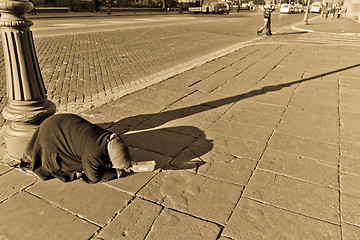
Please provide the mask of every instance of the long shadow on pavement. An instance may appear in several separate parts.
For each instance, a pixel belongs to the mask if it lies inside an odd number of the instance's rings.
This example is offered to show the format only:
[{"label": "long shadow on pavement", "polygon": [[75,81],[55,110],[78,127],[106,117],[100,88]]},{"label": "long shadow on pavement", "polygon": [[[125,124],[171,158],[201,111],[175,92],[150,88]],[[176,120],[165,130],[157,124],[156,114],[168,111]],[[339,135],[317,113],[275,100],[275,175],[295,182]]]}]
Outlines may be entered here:
[{"label": "long shadow on pavement", "polygon": [[300,31],[296,32],[291,32],[277,33],[273,33],[273,36],[287,35],[291,35],[302,34],[308,33],[308,31]]},{"label": "long shadow on pavement", "polygon": [[[120,135],[129,129],[136,132],[124,135],[125,141],[131,145],[136,147],[138,146],[142,148],[146,145],[149,145],[152,151],[157,152],[170,157],[175,157],[185,149],[193,144],[197,140],[201,140],[205,143],[195,155],[199,157],[208,152],[213,148],[212,140],[208,140],[202,130],[192,126],[181,126],[157,129],[153,129],[173,120],[182,118],[229,104],[234,103],[238,101],[265,94],[269,92],[274,92],[293,85],[313,80],[322,77],[347,70],[358,67],[360,67],[360,64],[356,64],[351,66],[320,74],[307,78],[289,82],[287,83],[267,86],[241,94],[212,101],[210,101],[187,107],[162,112],[154,114],[146,114],[125,118],[115,123],[110,123],[110,127],[115,125],[128,126],[124,131],[117,131]],[[182,158],[184,163],[192,159]],[[103,126],[109,125],[109,123],[102,123]]]},{"label": "long shadow on pavement", "polygon": [[130,126],[134,123],[142,123],[152,118],[156,119],[156,121],[151,121],[151,124],[136,124],[136,126],[132,127],[131,130],[143,130],[151,128],[160,126],[170,121],[181,118],[185,117],[229,104],[237,102],[237,101],[265,94],[269,92],[274,92],[293,85],[309,81],[336,73],[348,70],[353,68],[360,67],[360,64],[357,64],[313,76],[307,78],[276,85],[265,86],[260,89],[251,90],[251,91],[237,95],[216,100],[202,103],[193,106],[181,108],[173,110],[152,114],[146,114],[125,118],[115,123],[126,126]]}]

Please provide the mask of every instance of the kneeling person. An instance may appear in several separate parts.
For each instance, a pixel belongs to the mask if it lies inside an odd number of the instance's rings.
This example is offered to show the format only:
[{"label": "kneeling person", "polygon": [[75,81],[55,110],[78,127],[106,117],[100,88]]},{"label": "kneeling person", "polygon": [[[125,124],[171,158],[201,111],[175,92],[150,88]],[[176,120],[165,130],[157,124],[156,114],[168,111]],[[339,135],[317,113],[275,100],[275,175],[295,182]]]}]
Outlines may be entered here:
[{"label": "kneeling person", "polygon": [[30,169],[43,180],[50,179],[56,177],[64,182],[68,182],[80,178],[89,183],[95,183],[120,177],[123,171],[131,167],[131,160],[128,148],[119,136],[100,127],[74,114],[56,114],[43,121],[35,132],[25,150],[20,166],[23,169]]}]

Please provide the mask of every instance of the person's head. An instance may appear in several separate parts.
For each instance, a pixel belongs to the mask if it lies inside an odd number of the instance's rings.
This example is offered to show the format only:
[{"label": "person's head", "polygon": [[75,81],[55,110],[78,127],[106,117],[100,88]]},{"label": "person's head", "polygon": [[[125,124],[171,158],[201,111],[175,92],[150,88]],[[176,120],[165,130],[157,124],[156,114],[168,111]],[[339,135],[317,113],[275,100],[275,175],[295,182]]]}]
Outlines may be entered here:
[{"label": "person's head", "polygon": [[121,138],[115,134],[112,134],[109,139],[107,146],[109,157],[112,164],[113,168],[120,169],[125,169],[131,167],[131,160],[129,150],[128,148]]}]

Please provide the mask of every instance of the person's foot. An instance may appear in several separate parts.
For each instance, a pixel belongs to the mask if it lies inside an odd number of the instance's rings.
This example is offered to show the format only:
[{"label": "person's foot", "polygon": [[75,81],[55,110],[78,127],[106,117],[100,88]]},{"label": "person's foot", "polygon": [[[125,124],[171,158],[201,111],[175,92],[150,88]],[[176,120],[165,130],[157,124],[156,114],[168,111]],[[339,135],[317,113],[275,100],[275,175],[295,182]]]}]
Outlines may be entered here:
[{"label": "person's foot", "polygon": [[259,30],[258,29],[257,33],[259,36],[262,35],[261,31]]}]

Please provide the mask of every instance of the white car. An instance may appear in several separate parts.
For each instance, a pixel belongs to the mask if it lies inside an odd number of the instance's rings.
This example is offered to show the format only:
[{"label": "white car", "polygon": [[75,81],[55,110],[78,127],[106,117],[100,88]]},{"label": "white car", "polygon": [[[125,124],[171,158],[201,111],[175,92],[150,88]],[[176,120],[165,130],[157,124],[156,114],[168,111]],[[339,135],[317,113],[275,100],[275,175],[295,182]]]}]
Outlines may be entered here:
[{"label": "white car", "polygon": [[289,4],[282,4],[280,8],[280,13],[291,13],[291,5]]},{"label": "white car", "polygon": [[316,2],[312,3],[310,10],[310,12],[316,13],[320,13],[321,12],[321,8],[322,8],[321,2]]}]

